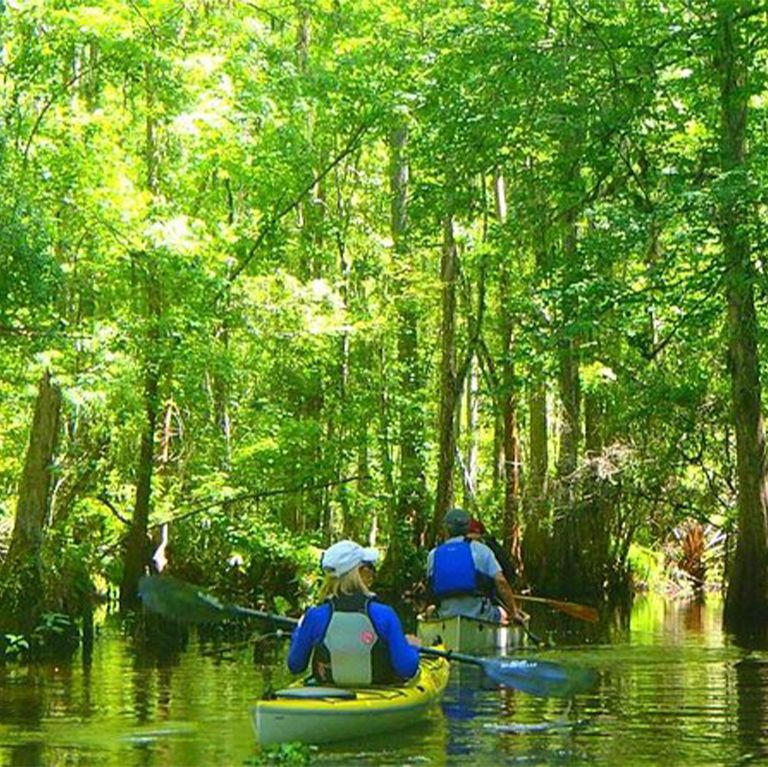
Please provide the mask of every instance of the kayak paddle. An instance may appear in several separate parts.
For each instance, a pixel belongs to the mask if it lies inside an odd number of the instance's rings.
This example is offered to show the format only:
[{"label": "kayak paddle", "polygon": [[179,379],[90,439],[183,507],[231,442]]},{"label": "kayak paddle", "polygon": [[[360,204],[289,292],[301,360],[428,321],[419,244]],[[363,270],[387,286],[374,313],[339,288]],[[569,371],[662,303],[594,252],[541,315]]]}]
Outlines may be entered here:
[{"label": "kayak paddle", "polygon": [[577,619],[593,623],[599,622],[599,613],[595,608],[575,603],[542,597],[515,594],[515,600],[544,603],[552,608]]},{"label": "kayak paddle", "polygon": [[442,657],[446,659],[479,666],[488,677],[500,685],[513,688],[529,694],[544,697],[570,697],[591,690],[595,685],[599,676],[594,670],[589,668],[562,664],[557,662],[525,658],[504,657],[500,658],[486,658],[433,648],[419,647],[420,654],[429,657]]},{"label": "kayak paddle", "polygon": [[[419,654],[428,657],[442,657],[448,660],[479,666],[487,676],[498,684],[520,690],[529,694],[546,697],[569,697],[590,690],[597,681],[597,674],[591,669],[532,659],[498,658],[485,658],[426,647],[417,647]],[[139,594],[146,609],[176,620],[192,623],[206,623],[242,617],[264,620],[292,630],[299,624],[297,619],[272,614],[236,605],[225,604],[193,585],[169,576],[152,575],[142,577],[139,582]]]},{"label": "kayak paddle", "polygon": [[151,575],[142,577],[139,582],[138,591],[144,605],[147,610],[181,622],[194,623],[208,623],[243,617],[261,619],[292,630],[298,624],[296,619],[255,610],[237,605],[224,605],[217,599],[198,587],[170,576]]},{"label": "kayak paddle", "polygon": [[513,621],[511,625],[519,627],[526,636],[538,647],[551,645],[551,642],[543,639],[529,628],[526,622],[521,622]]}]

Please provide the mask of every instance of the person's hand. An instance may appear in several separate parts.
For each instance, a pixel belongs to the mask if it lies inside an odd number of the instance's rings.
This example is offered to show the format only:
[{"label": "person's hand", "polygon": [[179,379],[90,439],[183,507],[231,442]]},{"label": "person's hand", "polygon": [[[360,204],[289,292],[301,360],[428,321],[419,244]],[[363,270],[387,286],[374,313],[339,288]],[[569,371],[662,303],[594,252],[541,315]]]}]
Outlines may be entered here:
[{"label": "person's hand", "polygon": [[406,634],[406,639],[411,646],[417,647],[421,647],[421,641],[420,637],[410,634]]},{"label": "person's hand", "polygon": [[530,620],[530,615],[525,612],[522,609],[518,608],[513,611],[511,616],[511,620],[516,624],[526,627]]}]

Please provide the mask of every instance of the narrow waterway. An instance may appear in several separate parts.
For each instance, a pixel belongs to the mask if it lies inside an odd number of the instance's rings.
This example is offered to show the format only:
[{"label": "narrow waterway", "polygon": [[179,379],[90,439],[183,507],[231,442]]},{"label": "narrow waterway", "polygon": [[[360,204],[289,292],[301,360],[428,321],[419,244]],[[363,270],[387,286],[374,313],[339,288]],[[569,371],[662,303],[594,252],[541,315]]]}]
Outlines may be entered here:
[{"label": "narrow waterway", "polygon": [[[721,603],[711,596],[704,605],[644,596],[636,601],[628,628],[610,630],[610,642],[579,635],[578,630],[554,635],[560,646],[540,654],[547,658],[592,666],[600,672],[599,687],[566,712],[562,701],[538,699],[513,691],[489,688],[477,668],[455,665],[445,698],[425,725],[391,736],[313,749],[310,761],[320,765],[572,765],[768,765],[768,650],[745,650],[729,643],[721,631]],[[91,663],[0,668],[0,766],[83,767],[93,765],[129,767],[181,767],[196,765],[252,765],[262,763],[251,729],[249,707],[263,690],[289,681],[280,661],[285,647],[275,647],[256,664],[251,647],[236,648],[224,658],[210,654],[210,648],[192,637],[187,649],[169,661],[145,660],[121,633],[118,625],[107,622],[98,638]]]}]

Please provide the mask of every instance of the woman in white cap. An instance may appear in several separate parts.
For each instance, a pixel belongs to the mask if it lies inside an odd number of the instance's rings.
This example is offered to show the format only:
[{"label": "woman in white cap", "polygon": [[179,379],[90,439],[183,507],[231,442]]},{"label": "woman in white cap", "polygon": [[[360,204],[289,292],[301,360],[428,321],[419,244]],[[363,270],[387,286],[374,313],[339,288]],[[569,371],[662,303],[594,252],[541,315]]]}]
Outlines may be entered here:
[{"label": "woman in white cap", "polygon": [[362,686],[397,683],[414,675],[418,668],[419,655],[416,647],[410,644],[403,631],[399,618],[392,608],[378,601],[369,587],[379,552],[345,539],[325,550],[320,564],[326,576],[321,592],[324,602],[308,609],[293,634],[288,659],[288,666],[292,673],[305,672],[311,658],[313,676],[318,683],[348,686]]}]

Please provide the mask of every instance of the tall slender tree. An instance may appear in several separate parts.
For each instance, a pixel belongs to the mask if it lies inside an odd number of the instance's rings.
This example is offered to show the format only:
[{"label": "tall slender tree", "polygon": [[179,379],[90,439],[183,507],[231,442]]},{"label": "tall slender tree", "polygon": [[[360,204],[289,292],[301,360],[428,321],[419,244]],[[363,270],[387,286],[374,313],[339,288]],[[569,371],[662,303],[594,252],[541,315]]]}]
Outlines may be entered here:
[{"label": "tall slender tree", "polygon": [[724,264],[727,313],[728,355],[733,413],[735,423],[738,487],[738,543],[728,586],[725,611],[726,625],[735,628],[750,625],[768,626],[768,486],[766,482],[766,448],[761,397],[760,367],[757,342],[759,327],[754,298],[756,276],[750,239],[750,200],[743,190],[749,168],[746,144],[750,74],[752,53],[743,28],[745,17],[755,13],[754,3],[737,0],[720,0],[717,5],[717,40],[716,59],[720,88],[720,133],[719,142],[722,183],[719,218]]}]

